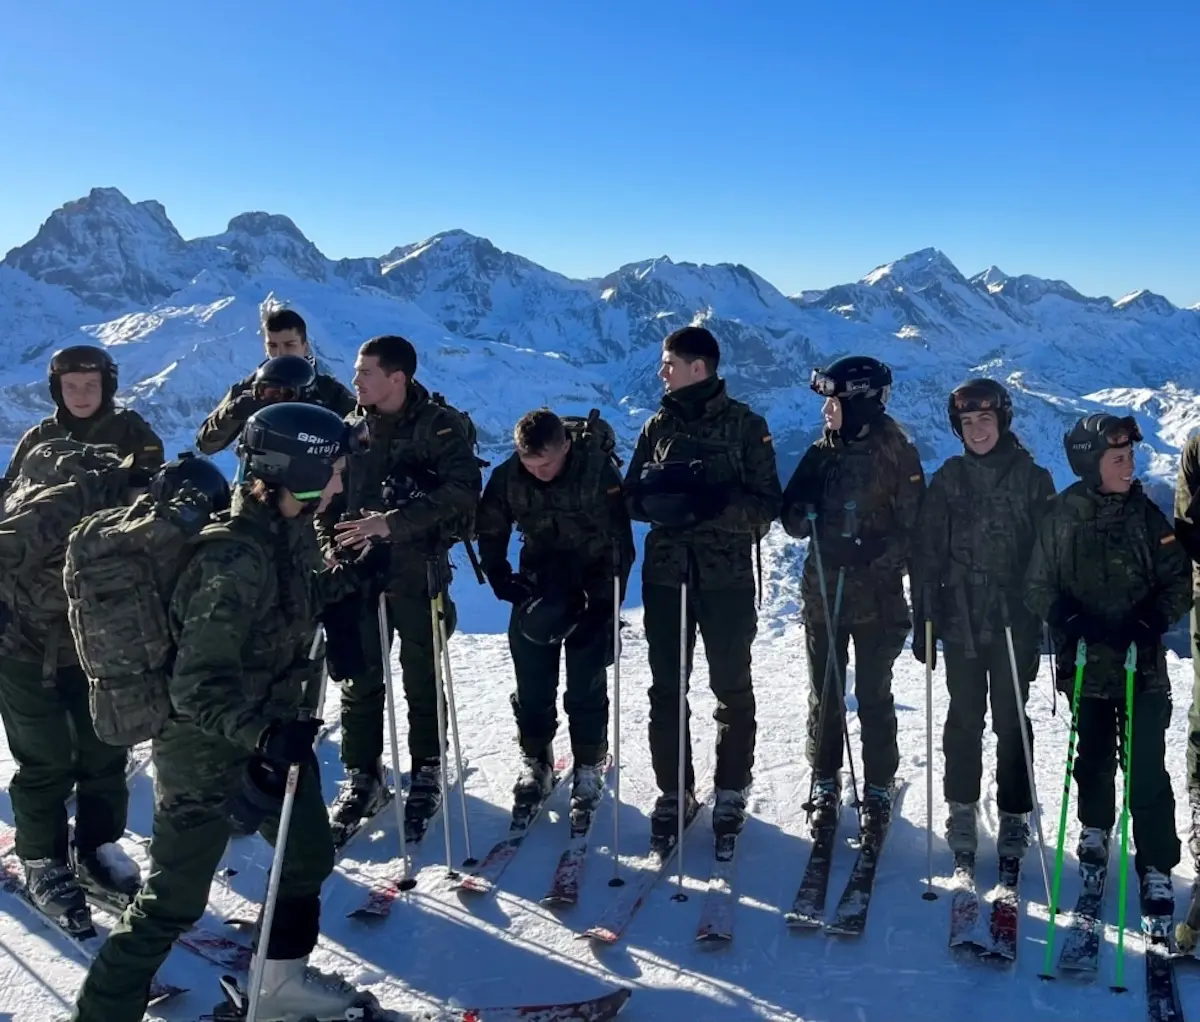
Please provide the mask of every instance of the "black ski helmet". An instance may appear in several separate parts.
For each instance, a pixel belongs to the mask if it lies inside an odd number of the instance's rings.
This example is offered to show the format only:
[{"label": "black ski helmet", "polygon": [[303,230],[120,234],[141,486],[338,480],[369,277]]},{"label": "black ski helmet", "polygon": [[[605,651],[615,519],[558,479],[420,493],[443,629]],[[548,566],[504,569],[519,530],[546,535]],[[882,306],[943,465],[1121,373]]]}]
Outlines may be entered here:
[{"label": "black ski helmet", "polygon": [[531,597],[520,606],[517,616],[517,625],[520,632],[528,641],[537,645],[552,645],[565,639],[575,631],[588,607],[587,593],[578,589]]},{"label": "black ski helmet", "polygon": [[842,410],[842,434],[851,438],[859,436],[863,428],[876,422],[883,414],[891,394],[892,374],[889,367],[873,357],[853,355],[838,359],[824,369],[813,368],[810,378],[810,388],[824,398],[837,398]]},{"label": "black ski helmet", "polygon": [[332,411],[319,405],[282,401],[259,410],[248,419],[239,438],[237,452],[243,463],[246,477],[284,487],[302,502],[315,501],[332,477],[334,465],[340,457],[358,448],[358,434]]},{"label": "black ski helmet", "polygon": [[1114,448],[1131,447],[1142,440],[1143,436],[1133,416],[1118,417],[1107,413],[1095,413],[1080,419],[1064,437],[1064,445],[1070,467],[1077,476],[1086,481],[1095,481],[1099,476],[1099,463],[1105,451]]},{"label": "black ski helmet", "polygon": [[169,500],[177,495],[186,487],[197,491],[207,499],[212,513],[229,508],[231,501],[230,486],[224,475],[211,460],[189,451],[180,453],[176,459],[163,465],[151,480],[149,488],[151,494],[158,500]]},{"label": "black ski helmet", "polygon": [[1012,419],[1012,403],[1011,396],[1007,389],[997,381],[987,378],[973,378],[961,384],[952,391],[948,399],[948,415],[953,432],[962,440],[961,416],[966,413],[980,411],[993,411],[996,416],[1000,434],[1004,435],[1010,430]]},{"label": "black ski helmet", "polygon": [[314,365],[309,359],[296,355],[282,355],[270,358],[259,366],[254,376],[253,389],[256,398],[272,402],[285,401],[308,401],[315,390],[316,374]]},{"label": "black ski helmet", "polygon": [[102,392],[102,408],[111,404],[118,387],[118,370],[115,362],[104,348],[92,345],[75,345],[56,351],[51,357],[48,368],[48,384],[52,399],[57,406],[62,407],[61,376],[68,373],[87,372],[97,372],[101,374]]}]

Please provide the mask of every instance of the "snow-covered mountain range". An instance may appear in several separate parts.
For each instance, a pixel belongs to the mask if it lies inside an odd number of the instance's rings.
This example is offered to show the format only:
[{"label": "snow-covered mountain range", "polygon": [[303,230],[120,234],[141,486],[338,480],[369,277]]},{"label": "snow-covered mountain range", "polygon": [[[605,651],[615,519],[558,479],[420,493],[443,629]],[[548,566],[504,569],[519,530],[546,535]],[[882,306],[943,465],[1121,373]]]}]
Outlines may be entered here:
[{"label": "snow-covered mountain range", "polygon": [[473,414],[485,446],[499,452],[519,414],[543,402],[566,412],[599,406],[628,445],[661,393],[655,374],[662,336],[679,326],[703,321],[720,339],[730,389],[768,416],[785,474],[818,430],[820,401],[807,387],[810,368],[852,351],[873,354],[892,366],[896,379],[891,411],[913,434],[930,469],[959,448],[944,419],[947,390],[971,374],[1002,378],[1014,392],[1019,433],[1062,484],[1070,479],[1060,443],[1065,426],[1087,410],[1122,409],[1137,414],[1146,437],[1140,469],[1161,500],[1173,479],[1177,449],[1200,420],[1200,308],[1182,309],[1144,289],[1117,299],[1084,296],[1062,281],[1006,274],[994,266],[967,278],[938,249],[925,249],[880,266],[856,282],[788,297],[744,265],[676,263],[664,256],[622,266],[601,279],[570,279],[458,229],[371,258],[329,260],[287,216],[257,212],[235,215],[222,235],[184,240],[157,201],[131,202],[116,188],[99,188],[53,212],[33,239],[8,253],[0,266],[1,442],[10,443],[50,406],[45,386],[46,357],[58,346],[90,340],[108,346],[121,367],[122,399],[140,410],[176,447],[188,445],[196,427],[229,385],[261,361],[260,310],[265,300],[284,302],[304,314],[321,360],[348,382],[357,345],[374,333],[401,333],[413,340],[420,354],[419,378]]}]

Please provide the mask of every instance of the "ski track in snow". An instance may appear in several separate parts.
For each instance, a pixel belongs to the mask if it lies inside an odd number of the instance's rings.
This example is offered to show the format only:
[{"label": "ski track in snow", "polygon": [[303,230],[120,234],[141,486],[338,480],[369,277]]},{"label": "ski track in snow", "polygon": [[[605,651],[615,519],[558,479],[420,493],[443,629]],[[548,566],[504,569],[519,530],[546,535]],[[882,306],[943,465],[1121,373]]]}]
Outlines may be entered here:
[{"label": "ski track in snow", "polygon": [[[1022,870],[1018,960],[1013,967],[953,961],[947,948],[951,858],[940,835],[943,824],[941,727],[947,709],[941,664],[935,673],[934,804],[936,902],[925,902],[925,669],[905,650],[895,668],[902,773],[910,784],[883,851],[865,935],[844,939],[813,931],[789,932],[784,921],[810,849],[802,808],[810,784],[802,746],[807,679],[802,628],[781,607],[795,608],[795,595],[769,593],[753,652],[759,726],[751,818],[739,843],[734,941],[730,947],[704,948],[693,941],[712,860],[711,820],[704,813],[685,842],[685,902],[674,902],[675,868],[657,884],[617,946],[594,949],[575,935],[593,922],[612,895],[612,796],[597,815],[577,906],[554,910],[539,905],[567,839],[563,798],[550,804],[491,897],[460,895],[446,881],[440,818],[419,851],[417,891],[398,898],[388,919],[367,923],[345,918],[396,856],[395,813],[389,812],[352,845],[325,887],[321,943],[313,962],[371,988],[385,1007],[401,1012],[427,1010],[446,1003],[499,1005],[586,998],[620,981],[635,988],[622,1022],[730,1021],[747,1019],[878,1020],[1143,1019],[1146,1012],[1139,936],[1131,929],[1126,941],[1128,994],[1109,993],[1115,961],[1116,929],[1107,927],[1098,979],[1090,985],[1040,981],[1046,912],[1041,873],[1032,850]],[[455,688],[464,752],[472,762],[466,784],[472,852],[479,857],[505,832],[518,753],[508,696],[514,684],[504,635],[459,633],[452,641]],[[83,957],[67,939],[49,933],[15,905],[0,916],[0,1021],[46,1022],[67,1010],[84,975]],[[646,737],[648,672],[640,608],[629,607],[622,663],[622,769],[621,850],[626,857],[645,854],[654,789]],[[1050,716],[1049,663],[1044,660],[1028,706],[1036,729],[1037,782],[1052,865],[1067,734],[1066,701]],[[266,844],[256,837],[232,842],[222,863],[237,873],[214,881],[207,924],[220,929],[222,915],[254,916],[271,862]],[[168,1022],[192,1021],[219,1001],[218,968],[177,947],[160,975],[192,992],[149,1013]],[[1187,832],[1184,757],[1192,664],[1168,654],[1176,699],[1168,747],[1180,834]],[[698,654],[692,695],[694,746],[699,793],[711,792],[714,728],[705,660]],[[144,863],[153,807],[151,778],[143,775],[133,781],[127,849]],[[462,572],[454,587],[465,628],[502,616],[489,595]],[[855,858],[843,839],[854,829],[854,811],[844,810],[826,907],[830,918]],[[986,791],[977,877],[982,894],[995,880],[992,795]],[[1073,847],[1078,834],[1072,807],[1062,890],[1063,923],[1079,889]],[[1177,967],[1184,1011],[1200,1011],[1200,965]],[[341,776],[335,730],[322,746],[325,792],[331,799]],[[455,866],[465,855],[458,797],[450,793]],[[1178,912],[1183,913],[1192,870],[1186,856],[1175,877]],[[1104,917],[1116,919],[1116,852]],[[985,780],[994,772],[994,738],[985,736]],[[338,688],[331,684],[325,717],[336,720]],[[1129,920],[1137,928],[1136,883],[1130,883]],[[0,796],[0,820],[12,824],[7,794]],[[860,763],[857,717],[850,716],[856,763]],[[5,781],[12,772],[5,745],[0,750]],[[555,749],[568,748],[563,718]]]}]

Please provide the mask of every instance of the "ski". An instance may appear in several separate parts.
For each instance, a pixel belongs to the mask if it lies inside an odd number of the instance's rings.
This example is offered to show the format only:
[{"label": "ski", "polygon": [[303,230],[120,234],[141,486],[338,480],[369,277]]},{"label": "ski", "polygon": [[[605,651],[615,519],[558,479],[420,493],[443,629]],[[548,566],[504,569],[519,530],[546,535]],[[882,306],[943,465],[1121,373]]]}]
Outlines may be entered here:
[{"label": "ski", "polygon": [[[633,880],[622,888],[622,896],[612,900],[594,924],[578,935],[578,939],[590,939],[609,945],[617,943],[649,893],[665,873],[675,856],[680,844],[676,841],[664,852],[652,851],[646,856],[632,861]],[[684,840],[700,814],[701,803],[697,803],[695,811],[685,822]]]},{"label": "ski", "polygon": [[859,848],[851,873],[835,910],[833,919],[824,924],[824,931],[828,934],[843,936],[858,936],[864,932],[880,856],[892,821],[899,814],[906,783],[903,779],[896,778],[891,789],[891,803],[888,825],[879,836],[860,837]]},{"label": "ski", "polygon": [[998,883],[990,894],[991,910],[989,927],[990,945],[984,957],[1010,962],[1015,960],[1017,955],[1017,940],[1020,905],[1019,882],[1021,860],[1016,857],[1000,857],[998,868]]},{"label": "ski", "polygon": [[950,917],[949,948],[983,954],[988,948],[988,938],[981,930],[981,905],[975,878],[975,853],[961,853],[955,857],[955,865],[952,881],[952,895]]},{"label": "ski", "polygon": [[[620,1014],[633,994],[629,987],[618,987],[606,993],[586,1000],[531,1005],[457,1008],[450,1006],[404,1014],[412,1022],[610,1022]],[[200,1022],[244,1022],[249,999],[233,977],[225,976],[219,981],[227,1001],[210,1014],[202,1016]],[[343,1017],[349,1022],[372,1022],[396,1017],[396,1013],[384,1010],[378,1012],[368,1008],[350,1008]]]},{"label": "ski", "polygon": [[508,835],[495,844],[479,864],[460,878],[455,886],[459,890],[482,894],[491,893],[495,888],[500,878],[516,856],[530,829],[540,816],[545,807],[555,796],[570,775],[569,758],[563,757],[555,764],[551,790],[543,799],[534,805],[526,807],[514,807],[513,818]]},{"label": "ski", "polygon": [[611,755],[605,762],[604,771],[605,786],[600,800],[593,809],[580,818],[571,820],[568,843],[559,860],[548,891],[540,901],[544,906],[569,906],[577,903],[580,880],[587,857],[589,833],[597,811],[603,803],[613,762]]},{"label": "ski", "polygon": [[1103,925],[1101,914],[1107,868],[1092,866],[1081,866],[1083,882],[1059,956],[1057,968],[1061,971],[1075,973],[1090,978],[1096,974],[1098,968]]},{"label": "ski", "polygon": [[1169,915],[1143,917],[1142,922],[1144,949],[1147,1009],[1150,1022],[1185,1022],[1175,974],[1170,938],[1172,919]]},{"label": "ski", "polygon": [[784,914],[786,923],[790,928],[818,928],[823,924],[825,903],[836,836],[836,826],[820,828],[814,836],[808,861],[790,910]]},{"label": "ski", "polygon": [[[103,944],[106,935],[102,936],[94,924],[87,930],[77,933],[72,933],[57,921],[44,914],[28,895],[23,878],[7,861],[0,859],[0,890],[15,896],[47,931],[67,936],[82,952],[90,965]],[[149,993],[149,1005],[157,1005],[188,992],[188,988],[166,983],[156,975],[151,982]]]},{"label": "ski", "polygon": [[698,943],[721,946],[732,943],[736,901],[735,884],[736,854],[740,833],[731,833],[718,836],[715,840],[715,861],[709,879],[704,901],[702,905],[695,938]]}]

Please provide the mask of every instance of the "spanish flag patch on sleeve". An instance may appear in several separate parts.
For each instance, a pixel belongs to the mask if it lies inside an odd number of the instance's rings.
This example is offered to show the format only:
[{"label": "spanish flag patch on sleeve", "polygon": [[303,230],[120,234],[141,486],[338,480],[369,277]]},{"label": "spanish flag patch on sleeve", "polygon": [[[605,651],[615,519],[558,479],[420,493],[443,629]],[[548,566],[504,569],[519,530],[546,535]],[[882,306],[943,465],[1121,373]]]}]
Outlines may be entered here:
[{"label": "spanish flag patch on sleeve", "polygon": [[1174,533],[1169,533],[1160,540],[1160,545],[1164,546],[1175,541],[1176,537]]}]

